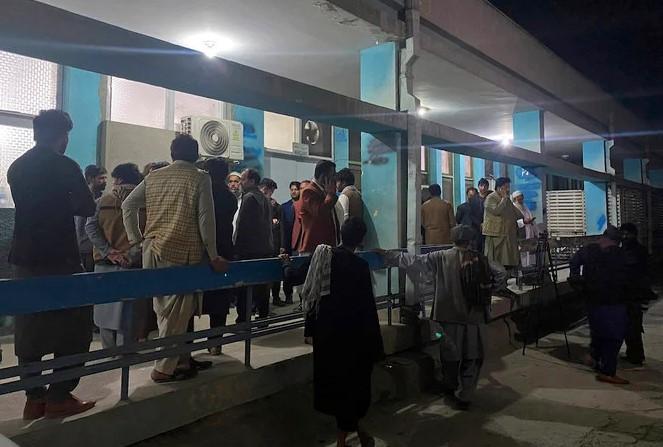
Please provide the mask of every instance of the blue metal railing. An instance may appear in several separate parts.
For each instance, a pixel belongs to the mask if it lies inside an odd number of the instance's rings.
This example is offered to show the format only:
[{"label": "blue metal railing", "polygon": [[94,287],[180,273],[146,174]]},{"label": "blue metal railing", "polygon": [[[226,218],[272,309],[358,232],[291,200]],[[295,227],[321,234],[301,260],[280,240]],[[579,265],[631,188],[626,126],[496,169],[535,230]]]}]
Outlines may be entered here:
[{"label": "blue metal railing", "polygon": [[[0,315],[14,315],[108,303],[124,300],[142,299],[155,296],[196,292],[261,284],[282,280],[282,264],[277,258],[232,262],[228,271],[224,273],[216,273],[208,266],[200,266],[178,267],[148,270],[139,269],[105,273],[90,273],[62,276],[50,276],[10,280],[0,280]],[[379,255],[370,251],[358,254],[369,263],[372,270],[385,268]],[[306,261],[306,257],[296,257],[291,260],[296,266]]]},{"label": "blue metal railing", "polygon": [[[252,308],[252,286],[283,280],[282,263],[278,258],[233,262],[226,273],[216,273],[208,265],[101,273],[88,273],[64,276],[50,276],[0,281],[0,315],[16,315],[141,299],[170,294],[183,294],[211,290],[247,287],[246,308]],[[122,372],[121,387],[121,399],[128,399],[129,366],[166,357],[170,357],[215,346],[245,341],[245,365],[250,366],[252,339],[301,327],[305,324],[302,311],[255,321],[152,340],[0,369],[0,395],[47,384],[120,368]],[[368,264],[372,271],[386,268],[379,254],[370,252],[358,253]],[[388,293],[385,297],[378,298],[378,308],[388,308],[390,325],[394,300],[400,295]],[[295,267],[307,261],[306,257],[296,257],[291,260]],[[52,373],[53,368],[67,368]]]}]

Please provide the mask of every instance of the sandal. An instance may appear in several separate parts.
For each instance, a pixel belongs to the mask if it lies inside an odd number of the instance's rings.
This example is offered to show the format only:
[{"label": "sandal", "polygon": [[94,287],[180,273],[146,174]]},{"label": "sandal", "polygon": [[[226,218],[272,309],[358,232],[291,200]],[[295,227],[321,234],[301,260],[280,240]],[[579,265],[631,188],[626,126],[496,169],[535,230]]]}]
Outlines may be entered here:
[{"label": "sandal", "polygon": [[[155,383],[159,384],[177,382],[187,380],[192,378],[197,375],[197,371],[192,368],[187,369],[181,369],[175,370],[173,374],[169,375],[153,370],[151,374],[151,378]],[[155,373],[159,375],[158,377],[155,377]]]}]

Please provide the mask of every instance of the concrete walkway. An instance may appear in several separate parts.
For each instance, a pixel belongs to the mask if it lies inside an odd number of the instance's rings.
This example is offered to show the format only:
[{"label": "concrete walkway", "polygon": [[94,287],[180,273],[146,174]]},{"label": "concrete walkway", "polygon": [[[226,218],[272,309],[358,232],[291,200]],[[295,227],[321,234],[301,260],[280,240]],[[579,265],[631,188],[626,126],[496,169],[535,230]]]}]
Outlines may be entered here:
[{"label": "concrete walkway", "polygon": [[[437,394],[421,394],[411,401],[385,402],[375,404],[365,422],[366,427],[379,438],[377,445],[430,447],[445,446],[532,446],[541,447],[574,446],[591,447],[633,446],[644,447],[663,446],[663,302],[658,302],[648,313],[645,325],[647,358],[646,369],[639,371],[620,371],[621,375],[633,381],[630,386],[618,387],[596,382],[593,373],[579,363],[567,359],[562,337],[554,334],[542,339],[539,348],[528,349],[525,357],[517,348],[498,342],[503,335],[492,331],[490,353],[472,411],[465,413],[454,412]],[[331,418],[317,414],[311,409],[312,393],[310,386],[296,386],[265,399],[240,406],[182,428],[140,443],[140,447],[165,447],[194,444],[200,447],[224,445],[231,446],[265,445],[276,446],[334,446],[334,423]],[[581,326],[570,334],[573,358],[580,359],[588,342],[588,329]]]}]

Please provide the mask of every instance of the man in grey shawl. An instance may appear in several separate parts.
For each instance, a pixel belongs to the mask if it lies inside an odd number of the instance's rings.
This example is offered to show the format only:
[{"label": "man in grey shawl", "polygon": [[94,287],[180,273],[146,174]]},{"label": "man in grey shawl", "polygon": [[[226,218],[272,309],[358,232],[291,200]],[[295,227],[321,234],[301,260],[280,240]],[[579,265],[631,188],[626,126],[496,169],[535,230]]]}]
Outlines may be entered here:
[{"label": "man in grey shawl", "polygon": [[[466,263],[482,259],[482,254],[469,249],[470,242],[476,237],[474,231],[469,225],[458,225],[451,230],[451,237],[455,247],[450,249],[432,252],[425,255],[413,255],[401,252],[382,252],[386,265],[403,268],[413,281],[421,281],[422,277],[433,276],[435,287],[434,301],[431,319],[437,321],[442,325],[444,333],[440,345],[444,390],[458,409],[465,410],[469,409],[470,400],[473,392],[476,388],[484,356],[484,338],[488,306],[469,303],[464,293],[461,271]],[[495,263],[489,262],[493,290],[503,289],[506,278],[506,271]]]}]

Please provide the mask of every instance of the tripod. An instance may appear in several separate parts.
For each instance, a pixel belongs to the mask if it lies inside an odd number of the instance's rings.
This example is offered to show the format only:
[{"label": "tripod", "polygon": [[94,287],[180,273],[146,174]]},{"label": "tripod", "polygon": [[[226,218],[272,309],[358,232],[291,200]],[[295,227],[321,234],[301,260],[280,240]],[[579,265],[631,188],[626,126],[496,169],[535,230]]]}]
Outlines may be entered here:
[{"label": "tripod", "polygon": [[[533,279],[532,303],[536,308],[536,336],[535,343],[538,348],[539,336],[539,330],[541,311],[541,299],[544,293],[544,287],[547,282],[551,281],[553,285],[555,300],[558,306],[561,325],[564,337],[568,357],[571,358],[570,346],[568,340],[564,316],[564,310],[562,301],[559,294],[558,283],[558,274],[553,261],[547,232],[543,232],[538,236],[536,248],[536,263],[535,267],[532,271],[522,274]],[[532,305],[528,307],[525,329],[523,333],[523,340],[522,355],[525,355],[526,349],[528,342],[528,333],[531,326],[532,309]]]}]

